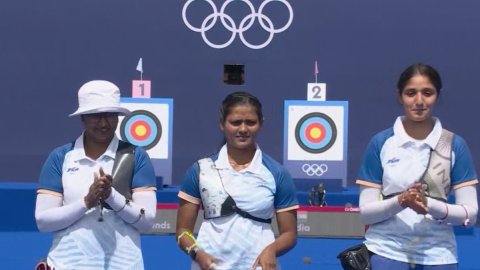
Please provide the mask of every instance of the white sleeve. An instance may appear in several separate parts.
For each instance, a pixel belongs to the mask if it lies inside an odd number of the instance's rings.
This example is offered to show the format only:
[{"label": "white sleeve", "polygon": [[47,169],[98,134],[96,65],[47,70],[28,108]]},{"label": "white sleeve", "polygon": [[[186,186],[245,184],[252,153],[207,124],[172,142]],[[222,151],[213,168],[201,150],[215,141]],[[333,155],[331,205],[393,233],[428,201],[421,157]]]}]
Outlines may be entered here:
[{"label": "white sleeve", "polygon": [[146,233],[152,230],[156,215],[156,192],[151,190],[139,191],[133,193],[131,202],[127,202],[126,198],[120,193],[113,188],[112,189],[111,195],[104,201],[109,204],[113,211],[127,223],[130,224],[141,232]]},{"label": "white sleeve", "polygon": [[36,202],[35,217],[38,229],[42,232],[51,232],[63,229],[69,226],[82,217],[83,217],[87,209],[82,199],[78,201],[67,205],[63,205],[63,197],[49,194],[39,193],[37,196]]},{"label": "white sleeve", "polygon": [[436,199],[428,198],[427,204],[428,206],[430,215],[436,219],[449,223],[453,225],[457,225],[472,226],[476,224],[478,209],[476,186],[471,185],[471,186],[460,187],[460,188],[454,190],[455,200],[455,204],[449,204]]},{"label": "white sleeve", "polygon": [[381,196],[380,189],[371,187],[361,186],[359,204],[360,212],[363,223],[367,225],[377,223],[383,221],[392,217],[404,209],[398,202],[398,195],[391,198],[384,200],[380,200]]}]

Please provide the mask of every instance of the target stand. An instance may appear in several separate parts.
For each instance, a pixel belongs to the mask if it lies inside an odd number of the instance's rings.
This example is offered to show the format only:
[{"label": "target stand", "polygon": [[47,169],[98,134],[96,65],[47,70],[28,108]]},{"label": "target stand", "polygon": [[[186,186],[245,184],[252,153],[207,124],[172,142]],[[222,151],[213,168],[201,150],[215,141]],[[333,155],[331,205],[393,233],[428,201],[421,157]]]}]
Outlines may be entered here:
[{"label": "target stand", "polygon": [[171,184],[172,180],[172,139],[173,99],[159,98],[121,98],[121,106],[129,109],[132,113],[127,116],[120,116],[116,133],[119,138],[135,145],[143,147],[150,156],[157,178],[161,178],[162,184]]},{"label": "target stand", "polygon": [[348,101],[306,101],[286,100],[284,104],[284,147],[283,164],[288,169],[295,181],[296,185],[299,190],[308,190],[322,182],[327,190],[340,190],[346,186],[347,152]]}]

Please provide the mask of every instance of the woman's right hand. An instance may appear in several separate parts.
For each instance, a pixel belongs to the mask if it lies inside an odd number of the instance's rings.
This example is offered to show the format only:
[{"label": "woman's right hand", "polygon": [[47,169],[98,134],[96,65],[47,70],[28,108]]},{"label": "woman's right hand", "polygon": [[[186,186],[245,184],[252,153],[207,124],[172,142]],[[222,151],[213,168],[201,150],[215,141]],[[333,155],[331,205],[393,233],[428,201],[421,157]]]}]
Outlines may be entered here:
[{"label": "woman's right hand", "polygon": [[89,209],[98,205],[103,201],[110,196],[112,188],[112,180],[113,182],[112,176],[104,173],[103,168],[99,168],[99,173],[94,172],[94,182],[90,185],[88,194],[84,198],[85,206]]},{"label": "woman's right hand", "polygon": [[410,208],[416,212],[416,213],[424,215],[428,213],[428,208],[426,202],[425,194],[422,186],[418,183],[408,189],[399,195],[398,199],[401,206]]},{"label": "woman's right hand", "polygon": [[202,270],[216,270],[216,266],[215,262],[217,261],[214,257],[202,250],[199,250],[196,255],[195,260]]},{"label": "woman's right hand", "polygon": [[86,208],[89,209],[94,207],[98,205],[99,204],[99,200],[96,195],[96,192],[95,183],[92,183],[90,187],[89,186],[89,191],[87,195],[84,198],[84,203]]}]

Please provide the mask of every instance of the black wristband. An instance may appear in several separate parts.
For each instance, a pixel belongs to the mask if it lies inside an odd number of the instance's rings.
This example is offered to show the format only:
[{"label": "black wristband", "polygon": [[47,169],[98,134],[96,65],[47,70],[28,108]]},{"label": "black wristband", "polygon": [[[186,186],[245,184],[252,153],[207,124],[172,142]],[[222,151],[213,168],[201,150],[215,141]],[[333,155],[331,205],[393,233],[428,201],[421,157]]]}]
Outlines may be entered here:
[{"label": "black wristband", "polygon": [[200,250],[201,252],[201,248],[197,246],[196,246],[193,248],[192,249],[189,254],[190,255],[191,259],[195,261],[197,255]]}]

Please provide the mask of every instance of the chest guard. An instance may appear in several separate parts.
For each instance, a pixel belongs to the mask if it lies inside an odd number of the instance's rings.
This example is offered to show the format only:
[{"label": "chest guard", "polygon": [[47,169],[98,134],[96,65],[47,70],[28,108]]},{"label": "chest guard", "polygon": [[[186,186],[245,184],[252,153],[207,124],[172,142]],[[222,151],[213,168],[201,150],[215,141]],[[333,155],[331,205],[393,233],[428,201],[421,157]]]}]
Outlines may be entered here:
[{"label": "chest guard", "polygon": [[[135,146],[127,142],[120,141],[117,149],[113,167],[112,172],[112,186],[128,200],[132,200],[132,196],[131,187],[134,167],[135,163],[134,150]],[[107,203],[102,202],[104,208],[111,209]]]},{"label": "chest guard", "polygon": [[271,223],[271,219],[264,219],[256,217],[238,208],[233,198],[226,192],[219,172],[211,158],[205,158],[198,161],[199,167],[199,185],[204,214],[204,219],[209,219],[228,216],[236,213],[246,218],[264,223]]},{"label": "chest guard", "polygon": [[423,176],[421,182],[426,186],[425,195],[433,198],[441,200],[446,202],[451,188],[451,166],[453,133],[443,128],[441,136],[437,144],[430,154],[428,167]]}]

